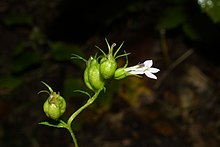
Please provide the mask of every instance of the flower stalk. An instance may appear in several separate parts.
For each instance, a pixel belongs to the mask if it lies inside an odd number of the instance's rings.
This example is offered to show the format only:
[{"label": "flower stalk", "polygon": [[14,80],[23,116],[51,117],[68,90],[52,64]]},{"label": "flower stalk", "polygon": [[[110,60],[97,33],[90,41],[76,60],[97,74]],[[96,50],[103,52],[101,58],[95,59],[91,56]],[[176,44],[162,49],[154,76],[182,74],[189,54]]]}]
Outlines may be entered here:
[{"label": "flower stalk", "polygon": [[78,147],[77,139],[76,139],[75,135],[72,130],[72,127],[71,126],[73,121],[82,111],[93,103],[97,98],[99,94],[102,90],[103,89],[99,89],[94,95],[94,96],[89,99],[88,99],[87,103],[86,103],[76,111],[70,116],[67,122],[67,128],[69,131],[73,140],[75,147]]}]

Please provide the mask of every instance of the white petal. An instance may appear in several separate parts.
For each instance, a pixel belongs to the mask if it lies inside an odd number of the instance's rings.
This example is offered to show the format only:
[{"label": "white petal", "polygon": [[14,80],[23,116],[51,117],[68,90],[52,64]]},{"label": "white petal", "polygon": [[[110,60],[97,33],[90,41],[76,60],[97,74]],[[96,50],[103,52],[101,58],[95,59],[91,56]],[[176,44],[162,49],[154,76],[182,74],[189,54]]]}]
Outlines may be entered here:
[{"label": "white petal", "polygon": [[156,73],[160,71],[160,69],[156,68],[149,68],[149,70],[148,68],[149,72],[154,73]]},{"label": "white petal", "polygon": [[125,68],[125,71],[128,71],[135,70],[139,67],[137,66],[131,66],[133,67],[129,67]]},{"label": "white petal", "polygon": [[140,64],[134,66],[128,67],[124,70],[131,71],[129,70],[134,70],[143,68],[145,67],[140,67]]},{"label": "white petal", "polygon": [[146,71],[145,74],[146,76],[153,79],[157,79],[157,77],[155,75],[148,71]]},{"label": "white petal", "polygon": [[144,70],[133,70],[131,71],[127,71],[131,74],[136,74],[134,75],[140,74],[144,74],[145,73]]},{"label": "white petal", "polygon": [[127,68],[124,70],[132,74],[144,74],[145,70],[147,70],[147,68],[145,67],[134,66]]},{"label": "white petal", "polygon": [[146,60],[144,63],[145,67],[151,67],[153,65],[153,61],[151,60]]}]

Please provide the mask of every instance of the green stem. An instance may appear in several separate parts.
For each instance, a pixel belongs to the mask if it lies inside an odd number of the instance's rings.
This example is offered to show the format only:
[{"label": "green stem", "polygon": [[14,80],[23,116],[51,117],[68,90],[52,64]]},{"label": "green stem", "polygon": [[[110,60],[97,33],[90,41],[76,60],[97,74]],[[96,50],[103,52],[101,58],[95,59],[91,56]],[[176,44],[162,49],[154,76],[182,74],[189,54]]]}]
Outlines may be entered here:
[{"label": "green stem", "polygon": [[71,127],[72,126],[68,126],[67,128],[69,131],[73,140],[74,146],[77,147],[78,147],[77,139],[76,139],[75,135],[72,130]]},{"label": "green stem", "polygon": [[99,89],[93,96],[94,97],[92,97],[88,100],[86,104],[85,104],[72,114],[69,118],[67,122],[68,129],[72,137],[75,147],[79,147],[78,146],[77,140],[72,130],[71,126],[72,122],[76,117],[77,116],[86,108],[90,105],[95,101],[99,94],[103,89],[104,88]]}]

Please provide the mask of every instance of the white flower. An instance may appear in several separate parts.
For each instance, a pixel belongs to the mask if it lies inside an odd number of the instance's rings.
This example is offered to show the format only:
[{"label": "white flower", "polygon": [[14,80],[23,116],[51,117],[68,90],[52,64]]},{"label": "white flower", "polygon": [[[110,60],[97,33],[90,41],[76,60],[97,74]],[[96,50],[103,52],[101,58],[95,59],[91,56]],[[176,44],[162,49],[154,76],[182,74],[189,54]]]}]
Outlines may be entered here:
[{"label": "white flower", "polygon": [[157,68],[153,68],[153,66],[152,68],[153,62],[152,60],[146,60],[145,62],[131,67],[125,68],[125,71],[132,75],[144,74],[148,77],[153,79],[157,79],[157,77],[153,74],[158,72],[161,71]]}]

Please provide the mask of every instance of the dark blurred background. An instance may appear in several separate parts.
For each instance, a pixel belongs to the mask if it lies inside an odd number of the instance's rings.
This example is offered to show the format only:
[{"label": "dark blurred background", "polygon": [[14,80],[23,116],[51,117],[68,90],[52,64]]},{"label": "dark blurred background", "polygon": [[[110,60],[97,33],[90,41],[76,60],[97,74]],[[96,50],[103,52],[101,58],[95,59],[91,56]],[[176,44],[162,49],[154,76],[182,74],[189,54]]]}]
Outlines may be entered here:
[{"label": "dark blurred background", "polygon": [[[111,45],[114,41],[118,46],[124,41],[121,53],[125,50],[130,53],[129,58],[129,67],[151,58],[154,62],[153,66],[162,70],[157,74],[158,80],[152,80],[145,77],[140,78],[134,77],[129,77],[120,81],[112,81],[108,83],[106,92],[102,94],[93,105],[81,113],[72,124],[81,147],[208,147],[218,147],[220,142],[220,82],[220,63],[218,51],[220,47],[219,41],[220,37],[220,0],[124,0],[118,1],[82,0],[78,1],[66,0],[0,0],[0,138],[0,147],[12,146],[17,147],[37,147],[74,146],[67,130],[48,127],[37,124],[42,121],[50,121],[45,115],[42,109],[43,104],[47,97],[46,94],[36,94],[40,91],[47,88],[39,81],[44,81],[52,87],[54,91],[59,91],[65,98],[67,102],[67,110],[61,119],[66,120],[75,110],[85,103],[87,99],[85,95],[72,92],[79,89],[88,91],[83,82],[83,71],[86,65],[81,61],[71,59],[71,54],[77,54],[87,59],[92,54],[99,52],[95,44],[107,52],[106,37]],[[117,60],[120,67],[125,64],[125,59],[121,58]]]}]

